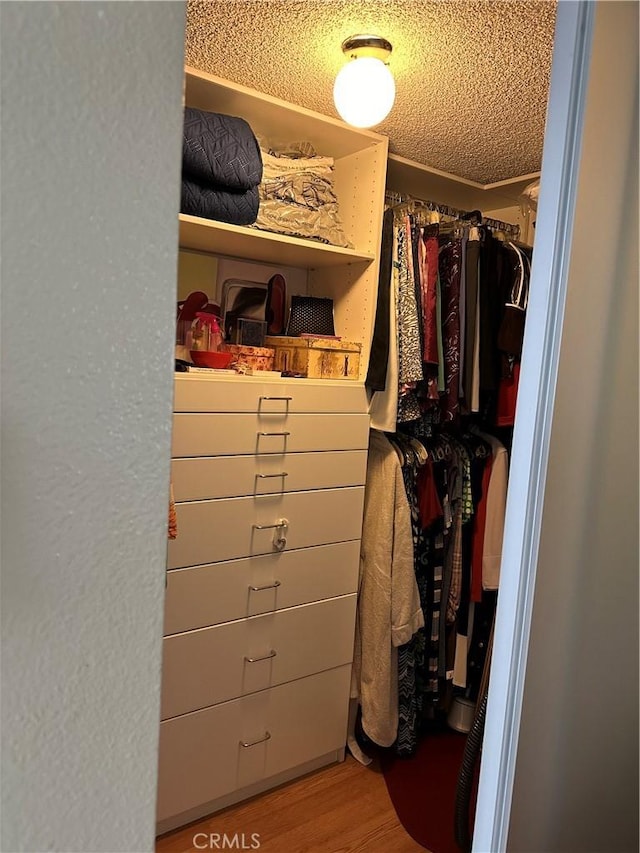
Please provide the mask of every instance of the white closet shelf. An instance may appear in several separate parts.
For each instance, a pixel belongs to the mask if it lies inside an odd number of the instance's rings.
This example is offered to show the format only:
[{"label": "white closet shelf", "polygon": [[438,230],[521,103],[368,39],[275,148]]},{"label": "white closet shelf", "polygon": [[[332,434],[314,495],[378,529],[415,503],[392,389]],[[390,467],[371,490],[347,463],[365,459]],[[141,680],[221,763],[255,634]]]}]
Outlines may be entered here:
[{"label": "white closet shelf", "polygon": [[179,243],[181,248],[195,250],[224,256],[239,257],[254,261],[312,269],[323,267],[339,266],[351,263],[371,263],[374,259],[374,255],[310,240],[292,237],[247,227],[231,225],[221,222],[179,214]]},{"label": "white closet shelf", "polygon": [[386,186],[389,190],[468,210],[479,209],[483,211],[519,206],[521,201],[521,193],[527,185],[540,176],[540,171],[489,184],[483,184],[415,162],[394,154],[389,154],[387,162],[387,175]]},{"label": "white closet shelf", "polygon": [[191,107],[245,118],[260,141],[277,147],[278,143],[302,140],[310,142],[318,153],[340,159],[383,146],[385,158],[387,139],[373,131],[353,127],[338,119],[312,111],[191,67],[185,66],[185,103]]}]

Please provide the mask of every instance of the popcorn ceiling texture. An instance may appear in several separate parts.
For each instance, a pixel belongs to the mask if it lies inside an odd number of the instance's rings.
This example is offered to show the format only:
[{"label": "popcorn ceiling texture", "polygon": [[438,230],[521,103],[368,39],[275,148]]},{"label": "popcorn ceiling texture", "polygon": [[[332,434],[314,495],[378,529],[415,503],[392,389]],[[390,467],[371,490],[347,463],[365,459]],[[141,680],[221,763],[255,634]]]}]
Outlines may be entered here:
[{"label": "popcorn ceiling texture", "polygon": [[466,0],[236,0],[188,0],[185,61],[189,65],[327,115],[337,116],[332,97],[333,80],[345,60],[340,45],[351,34],[371,32],[389,39],[393,46],[390,66],[396,81],[397,95],[392,113],[375,130],[390,137],[390,151],[412,160],[485,184],[540,170],[556,7],[555,2],[529,2]]}]

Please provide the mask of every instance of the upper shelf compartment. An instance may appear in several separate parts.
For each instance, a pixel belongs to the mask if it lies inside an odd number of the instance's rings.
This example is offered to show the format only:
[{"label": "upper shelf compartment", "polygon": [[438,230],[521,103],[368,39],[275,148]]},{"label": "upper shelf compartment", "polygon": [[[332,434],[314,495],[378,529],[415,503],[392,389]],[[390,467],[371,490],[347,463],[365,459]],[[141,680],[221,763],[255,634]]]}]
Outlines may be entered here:
[{"label": "upper shelf compartment", "polygon": [[180,245],[184,248],[263,262],[317,269],[356,263],[369,264],[377,258],[380,238],[380,217],[384,201],[384,177],[386,168],[388,139],[371,131],[352,128],[339,120],[313,112],[187,66],[185,73],[185,105],[209,111],[242,117],[248,122],[261,144],[273,147],[299,141],[310,141],[317,153],[334,158],[334,185],[344,232],[353,249],[348,249],[309,240],[184,215],[180,215]]},{"label": "upper shelf compartment", "polygon": [[257,136],[265,138],[271,145],[303,140],[311,142],[319,154],[329,155],[338,159],[386,142],[386,138],[371,131],[354,128],[337,119],[325,116],[187,66],[185,70],[185,105],[205,110],[243,117],[248,122]]}]

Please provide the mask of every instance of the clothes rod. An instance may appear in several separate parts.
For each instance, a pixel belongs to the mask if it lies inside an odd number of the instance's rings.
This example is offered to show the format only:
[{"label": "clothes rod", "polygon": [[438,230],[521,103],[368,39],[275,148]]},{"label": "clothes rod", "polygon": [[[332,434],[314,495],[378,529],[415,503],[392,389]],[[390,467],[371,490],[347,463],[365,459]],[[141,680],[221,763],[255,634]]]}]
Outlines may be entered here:
[{"label": "clothes rod", "polygon": [[[399,206],[404,204],[411,205],[437,212],[444,216],[450,217],[454,219],[464,219],[469,217],[471,212],[429,200],[420,199],[407,194],[403,194],[391,191],[385,191],[385,202],[393,206]],[[519,240],[521,232],[520,225],[493,219],[482,215],[482,223],[495,230],[502,231],[515,240]]]}]

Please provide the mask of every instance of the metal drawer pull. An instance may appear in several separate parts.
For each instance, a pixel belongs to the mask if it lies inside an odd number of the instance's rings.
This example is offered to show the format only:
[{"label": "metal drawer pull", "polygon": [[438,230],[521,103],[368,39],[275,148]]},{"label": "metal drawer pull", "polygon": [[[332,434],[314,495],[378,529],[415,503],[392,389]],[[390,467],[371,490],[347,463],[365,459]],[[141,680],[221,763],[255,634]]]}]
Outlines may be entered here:
[{"label": "metal drawer pull", "polygon": [[286,402],[292,401],[293,397],[291,396],[260,396],[260,401],[264,400],[267,401],[288,401]]},{"label": "metal drawer pull", "polygon": [[286,533],[288,529],[288,520],[284,518],[272,524],[253,524],[252,528],[256,530],[274,529],[273,548],[278,552],[282,551],[286,546]]},{"label": "metal drawer pull", "polygon": [[245,662],[252,663],[267,660],[275,657],[278,653],[272,649],[270,653],[264,656],[256,658],[252,658],[245,656],[244,658]]},{"label": "metal drawer pull", "polygon": [[291,433],[288,431],[282,431],[278,432],[258,432],[258,436],[267,437],[285,437],[290,436]]},{"label": "metal drawer pull", "polygon": [[240,746],[244,748],[248,748],[263,742],[268,741],[271,737],[270,733],[267,731],[263,737],[255,741],[249,742],[241,741],[239,742]]},{"label": "metal drawer pull", "polygon": [[282,584],[278,579],[272,583],[267,585],[261,586],[249,586],[249,591],[261,591],[269,589],[273,589],[277,588]]},{"label": "metal drawer pull", "polygon": [[289,474],[286,472],[279,472],[281,473],[267,474],[256,474],[255,477],[260,479],[277,478],[286,478]]}]

